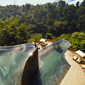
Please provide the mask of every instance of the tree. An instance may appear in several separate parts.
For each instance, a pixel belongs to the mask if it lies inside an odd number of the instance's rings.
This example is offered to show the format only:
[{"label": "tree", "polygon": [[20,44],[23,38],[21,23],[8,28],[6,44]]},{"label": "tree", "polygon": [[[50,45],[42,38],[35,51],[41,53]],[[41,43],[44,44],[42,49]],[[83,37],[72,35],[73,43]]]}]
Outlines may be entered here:
[{"label": "tree", "polygon": [[84,53],[85,51],[85,40],[83,40],[80,44],[80,48]]},{"label": "tree", "polygon": [[[15,5],[0,6],[0,39],[0,45],[12,45],[12,41],[14,45],[15,44],[16,44],[28,42],[29,39],[32,38],[31,42],[33,39],[37,39],[37,41],[39,41],[41,35],[42,35],[42,37],[51,38],[51,39],[60,36],[58,39],[63,38],[68,40],[71,41],[72,45],[74,45],[76,49],[77,48],[76,45],[78,46],[79,42],[83,41],[85,38],[82,36],[85,34],[81,32],[85,32],[85,0],[81,4],[78,2],[77,1],[76,6],[74,5],[69,5],[64,1],[60,0],[58,4],[58,2],[51,3],[47,3],[42,5],[37,4],[37,5],[26,4],[21,6]],[[72,36],[71,35],[67,35],[65,34],[72,33]],[[75,41],[75,45],[74,43],[73,41]],[[74,33],[77,32],[79,33]],[[42,34],[40,35],[37,34]],[[64,33],[65,35],[63,35]],[[70,38],[70,36],[72,37]]]},{"label": "tree", "polygon": [[[66,28],[67,22],[63,21],[55,21],[52,29],[53,30],[53,34],[58,36],[58,35],[62,34],[63,31],[64,34],[66,30],[65,26]],[[61,31],[61,30],[62,30],[62,31]]]},{"label": "tree", "polygon": [[85,0],[83,0],[83,3],[82,1],[81,6],[85,6]]},{"label": "tree", "polygon": [[85,37],[85,33],[83,32],[74,32],[71,37],[72,38],[78,38],[78,36],[81,36],[82,38]]},{"label": "tree", "polygon": [[59,6],[66,6],[66,5],[65,1],[60,0],[59,2]]},{"label": "tree", "polygon": [[76,4],[76,7],[79,8],[79,0]]},{"label": "tree", "polygon": [[68,21],[68,22],[70,26],[70,22],[73,20],[76,20],[77,15],[76,14],[76,7],[73,5],[69,5],[65,7],[64,6],[64,11],[63,12],[64,16],[64,20]]},{"label": "tree", "polygon": [[52,39],[52,34],[50,33],[46,33],[46,38],[48,39]]},{"label": "tree", "polygon": [[34,33],[36,34],[32,34],[30,40],[29,38],[28,42],[35,42],[33,41],[40,42],[38,41],[42,38],[42,34],[40,34]]},{"label": "tree", "polygon": [[76,31],[77,22],[74,20],[73,20],[70,22],[71,28],[70,30],[71,32]]}]

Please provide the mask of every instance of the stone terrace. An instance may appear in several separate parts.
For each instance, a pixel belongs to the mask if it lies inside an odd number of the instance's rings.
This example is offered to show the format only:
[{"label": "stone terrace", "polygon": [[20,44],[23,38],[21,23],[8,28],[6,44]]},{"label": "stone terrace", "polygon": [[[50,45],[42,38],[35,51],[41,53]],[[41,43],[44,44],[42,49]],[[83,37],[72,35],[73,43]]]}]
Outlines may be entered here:
[{"label": "stone terrace", "polygon": [[71,66],[67,73],[62,81],[60,85],[85,85],[85,74],[81,67],[81,65],[77,63],[77,62],[72,59],[73,55],[74,55],[71,51],[67,50],[65,53],[65,57],[67,61]]}]

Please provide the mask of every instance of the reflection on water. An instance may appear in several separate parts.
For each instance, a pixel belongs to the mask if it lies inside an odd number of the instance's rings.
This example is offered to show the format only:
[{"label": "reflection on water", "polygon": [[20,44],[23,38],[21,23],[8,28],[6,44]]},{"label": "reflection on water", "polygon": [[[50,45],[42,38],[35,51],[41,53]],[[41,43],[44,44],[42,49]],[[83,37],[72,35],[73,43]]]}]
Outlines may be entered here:
[{"label": "reflection on water", "polygon": [[30,52],[32,55],[32,51],[33,52],[35,48],[33,44],[23,44],[21,45],[11,46],[5,47],[1,47],[0,50],[0,85],[17,85],[18,84],[18,80],[20,75],[23,64],[25,59],[30,56]]}]

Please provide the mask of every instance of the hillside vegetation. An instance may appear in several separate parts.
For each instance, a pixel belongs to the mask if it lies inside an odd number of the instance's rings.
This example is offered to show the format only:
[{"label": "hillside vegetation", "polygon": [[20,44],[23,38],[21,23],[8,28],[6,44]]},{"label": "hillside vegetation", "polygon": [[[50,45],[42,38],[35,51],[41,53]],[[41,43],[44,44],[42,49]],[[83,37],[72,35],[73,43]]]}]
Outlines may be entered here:
[{"label": "hillside vegetation", "polygon": [[73,47],[77,50],[77,49],[81,49],[81,50],[85,51],[84,49],[85,45],[85,0],[81,3],[77,2],[76,5],[76,6],[72,4],[73,5],[69,5],[64,1],[60,0],[59,2],[49,3],[48,3],[41,5],[37,4],[36,6],[29,4],[21,5],[23,6],[14,5],[0,6],[0,44],[1,46],[8,45],[13,45],[23,43],[31,42],[36,40],[38,42],[40,38],[44,38],[51,39],[54,41],[59,40],[57,39],[63,38],[69,40],[72,44]]}]

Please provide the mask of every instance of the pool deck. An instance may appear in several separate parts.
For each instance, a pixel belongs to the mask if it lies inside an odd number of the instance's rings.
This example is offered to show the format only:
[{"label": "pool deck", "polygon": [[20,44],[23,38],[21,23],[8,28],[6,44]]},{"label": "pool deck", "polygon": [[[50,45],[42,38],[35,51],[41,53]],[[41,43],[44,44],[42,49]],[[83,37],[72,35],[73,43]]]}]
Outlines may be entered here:
[{"label": "pool deck", "polygon": [[65,58],[67,61],[71,66],[67,73],[62,81],[60,85],[85,85],[85,74],[80,65],[81,64],[79,64],[75,61],[72,59],[73,55],[73,54],[70,50],[67,50],[64,55],[65,55]]},{"label": "pool deck", "polygon": [[49,46],[54,43],[50,41],[47,41],[43,43],[48,44],[44,47],[42,47],[39,43],[38,48],[40,48],[39,51],[43,50],[44,48]]}]

